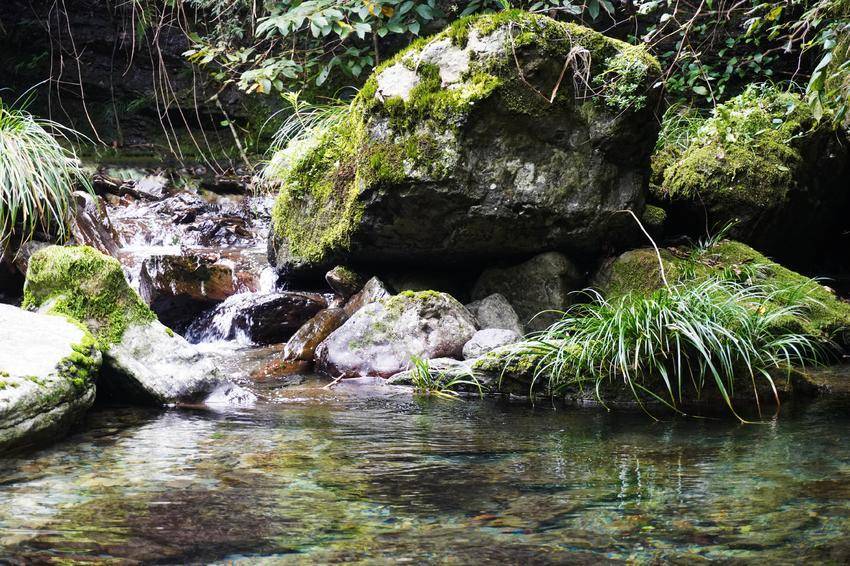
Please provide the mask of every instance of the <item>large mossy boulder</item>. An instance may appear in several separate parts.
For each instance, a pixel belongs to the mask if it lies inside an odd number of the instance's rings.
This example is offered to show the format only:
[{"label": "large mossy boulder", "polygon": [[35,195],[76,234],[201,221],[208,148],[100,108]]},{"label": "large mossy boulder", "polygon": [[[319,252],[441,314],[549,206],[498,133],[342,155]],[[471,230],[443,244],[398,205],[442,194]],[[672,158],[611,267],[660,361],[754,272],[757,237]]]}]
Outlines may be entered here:
[{"label": "large mossy boulder", "polygon": [[80,325],[75,324],[63,317],[28,312],[9,305],[0,305],[0,452],[32,445],[57,438],[82,416],[95,400],[95,382],[101,363],[101,355],[91,334]]},{"label": "large mossy boulder", "polygon": [[315,272],[342,259],[350,263],[454,263],[531,255],[550,249],[562,249],[576,256],[593,255],[631,240],[636,234],[634,223],[621,209],[643,210],[649,159],[657,128],[652,113],[659,92],[653,86],[659,73],[658,62],[643,50],[585,28],[517,10],[461,20],[439,34],[419,41],[382,66],[368,80],[341,122],[277,153],[264,174],[281,186],[275,207],[269,256],[283,272]]},{"label": "large mossy boulder", "polygon": [[104,397],[123,402],[157,404],[201,400],[218,388],[228,386],[212,362],[184,339],[160,323],[154,314],[127,282],[119,261],[88,247],[72,247],[52,246],[37,251],[30,259],[25,286],[23,307],[63,315],[88,327],[104,357],[104,365],[97,392]]},{"label": "large mossy boulder", "polygon": [[[816,281],[782,266],[750,247],[740,242],[725,240],[706,249],[682,248],[668,248],[660,251],[668,282],[701,281],[708,277],[726,277],[740,282],[759,284],[774,292],[773,302],[780,307],[801,300],[807,301],[806,317],[782,321],[792,329],[835,342],[846,347],[850,346],[850,305],[836,297],[833,292]],[[609,300],[629,293],[647,294],[663,286],[658,258],[652,247],[629,251],[604,264],[591,284]]]},{"label": "large mossy boulder", "polygon": [[461,358],[464,346],[476,332],[475,320],[465,307],[448,294],[431,291],[415,292],[407,291],[398,295],[378,300],[362,307],[341,326],[333,332],[316,348],[316,367],[320,372],[336,377],[378,376],[386,378],[409,368],[413,356],[425,358]]},{"label": "large mossy boulder", "polygon": [[668,115],[652,165],[652,193],[669,208],[668,228],[680,233],[700,233],[707,227],[719,227],[732,223],[729,235],[777,257],[798,263],[811,260],[839,235],[846,222],[846,208],[850,201],[850,191],[846,176],[850,168],[844,137],[827,118],[817,122],[810,107],[796,94],[781,91],[774,87],[751,86],[742,94],[715,108],[710,117],[702,121],[694,116]]}]

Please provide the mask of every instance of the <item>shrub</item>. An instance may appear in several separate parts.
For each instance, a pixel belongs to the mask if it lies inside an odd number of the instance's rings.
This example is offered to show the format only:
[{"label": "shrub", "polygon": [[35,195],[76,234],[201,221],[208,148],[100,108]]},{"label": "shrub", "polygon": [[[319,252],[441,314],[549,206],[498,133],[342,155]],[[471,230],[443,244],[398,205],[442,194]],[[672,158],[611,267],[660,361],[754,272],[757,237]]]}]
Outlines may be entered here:
[{"label": "shrub", "polygon": [[19,244],[28,241],[38,229],[64,238],[73,202],[72,192],[78,187],[91,191],[91,186],[73,152],[60,143],[78,134],[54,122],[35,118],[25,111],[7,106],[0,101],[0,248],[7,248],[10,243]]}]

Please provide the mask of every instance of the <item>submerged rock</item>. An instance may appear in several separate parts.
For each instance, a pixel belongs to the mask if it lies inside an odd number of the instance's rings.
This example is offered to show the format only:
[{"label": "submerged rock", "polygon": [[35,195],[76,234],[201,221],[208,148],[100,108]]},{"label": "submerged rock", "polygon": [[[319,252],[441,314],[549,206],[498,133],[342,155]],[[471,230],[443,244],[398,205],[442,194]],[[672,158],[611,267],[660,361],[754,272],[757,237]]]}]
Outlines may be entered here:
[{"label": "submerged rock", "polygon": [[101,356],[92,337],[86,330],[62,317],[29,312],[7,305],[0,304],[0,452],[13,448],[27,446],[58,438],[85,413],[95,400],[95,379],[101,363]]},{"label": "submerged rock", "polygon": [[475,316],[478,322],[478,327],[482,329],[505,329],[510,330],[519,335],[524,334],[523,327],[515,310],[504,296],[498,293],[494,293],[467,305],[467,309]]},{"label": "submerged rock", "polygon": [[850,168],[845,138],[827,119],[817,122],[810,106],[800,96],[771,87],[751,86],[744,93],[717,107],[692,135],[684,148],[670,141],[654,155],[652,188],[656,198],[669,202],[670,224],[682,233],[697,235],[712,227],[716,230],[732,222],[728,235],[777,257],[800,262],[810,262],[817,253],[834,241],[846,226],[845,211],[850,201],[846,175]]},{"label": "submerged rock", "polygon": [[284,360],[292,360],[311,361],[319,344],[346,321],[348,317],[342,308],[330,308],[321,311],[299,328],[287,343],[284,349]]},{"label": "submerged rock", "polygon": [[[659,90],[652,87],[660,70],[657,62],[643,50],[582,27],[518,11],[497,14],[463,19],[442,33],[409,48],[378,69],[365,84],[343,123],[275,156],[265,175],[282,186],[273,214],[271,258],[282,272],[314,272],[339,260],[368,263],[462,264],[531,254],[554,248],[588,256],[630,242],[639,232],[628,215],[614,213],[626,208],[642,213],[647,166],[656,128],[652,113]],[[564,64],[578,55],[588,66],[580,69]],[[594,97],[578,86],[585,84],[600,85]]]},{"label": "submerged rock", "polygon": [[463,357],[468,360],[480,357],[486,353],[499,347],[518,342],[521,340],[521,336],[517,333],[511,330],[492,328],[478,331],[463,347]]},{"label": "submerged rock", "polygon": [[244,342],[259,344],[273,344],[286,341],[303,325],[314,316],[328,306],[326,298],[319,293],[285,292],[254,294],[250,293],[234,295],[193,322],[186,334],[194,342],[239,339]]},{"label": "submerged rock", "polygon": [[463,347],[476,332],[475,321],[469,312],[450,295],[431,291],[421,292],[407,292],[371,303],[358,310],[352,317],[320,344],[316,351],[316,366],[318,370],[334,377],[380,376],[389,377],[407,368],[412,356],[430,358],[451,357],[460,359]]},{"label": "submerged rock", "polygon": [[521,264],[503,268],[492,268],[483,272],[474,286],[472,293],[473,299],[483,299],[497,293],[505,297],[519,315],[521,323],[530,330],[542,330],[561,317],[556,313],[550,313],[545,311],[561,311],[570,304],[570,293],[582,287],[583,277],[576,267],[562,254],[555,252],[548,252],[537,256]]},{"label": "submerged rock", "polygon": [[35,253],[30,261],[25,288],[24,307],[67,316],[86,326],[93,335],[104,358],[104,365],[97,389],[124,402],[158,404],[202,399],[227,382],[211,362],[186,341],[158,322],[155,315],[128,284],[118,261],[89,247],[69,247],[51,246]]}]

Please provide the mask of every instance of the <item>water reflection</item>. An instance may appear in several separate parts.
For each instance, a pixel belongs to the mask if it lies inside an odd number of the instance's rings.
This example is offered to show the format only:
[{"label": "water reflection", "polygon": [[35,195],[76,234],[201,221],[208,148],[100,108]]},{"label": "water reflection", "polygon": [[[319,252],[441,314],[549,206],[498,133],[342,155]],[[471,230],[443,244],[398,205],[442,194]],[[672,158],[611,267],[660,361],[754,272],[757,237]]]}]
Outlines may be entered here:
[{"label": "water reflection", "polygon": [[845,411],[826,402],[784,411],[782,417],[769,425],[743,426],[726,421],[692,420],[652,423],[643,415],[586,410],[518,407],[491,402],[443,402],[396,395],[373,397],[304,389],[284,394],[284,402],[237,413],[213,413],[193,411],[143,412],[113,409],[94,412],[82,431],[56,447],[1,464],[0,471],[0,557],[29,561],[105,559],[177,562],[267,561],[271,563],[373,561],[527,562],[684,561],[705,560],[842,561],[850,555],[850,452],[842,436],[849,419]]}]

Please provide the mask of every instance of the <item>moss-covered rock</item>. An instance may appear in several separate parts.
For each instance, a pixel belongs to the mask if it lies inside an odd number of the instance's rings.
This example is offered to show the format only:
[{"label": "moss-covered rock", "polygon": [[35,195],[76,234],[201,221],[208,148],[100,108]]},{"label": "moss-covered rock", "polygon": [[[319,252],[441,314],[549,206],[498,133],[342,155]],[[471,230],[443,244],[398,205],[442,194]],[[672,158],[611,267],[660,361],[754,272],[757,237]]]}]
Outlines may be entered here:
[{"label": "moss-covered rock", "polygon": [[642,212],[648,159],[656,128],[650,111],[658,94],[652,87],[659,72],[658,63],[643,50],[582,27],[518,11],[462,19],[437,36],[422,39],[380,67],[366,83],[343,120],[308,141],[278,152],[266,174],[281,185],[273,215],[272,258],[283,270],[312,270],[343,258],[355,262],[406,261],[410,262],[478,260],[539,252],[556,247],[588,254],[629,239],[635,232],[630,218],[612,212],[629,207]]},{"label": "moss-covered rock", "polygon": [[673,227],[687,233],[701,232],[705,226],[721,226],[734,221],[730,235],[779,257],[795,259],[811,258],[812,251],[837,235],[850,194],[842,174],[847,168],[847,153],[840,136],[828,120],[816,121],[810,108],[798,95],[772,87],[752,86],[739,96],[715,108],[711,116],[698,124],[675,113],[667,118],[679,121],[692,130],[689,136],[676,136],[676,128],[665,129],[668,139],[663,135],[653,160],[651,185],[655,198],[673,203],[670,209]]},{"label": "moss-covered rock", "polygon": [[[814,280],[777,264],[747,245],[727,239],[705,250],[689,248],[671,248],[660,251],[668,282],[685,281],[700,281],[711,276],[721,276],[745,283],[750,282],[764,285],[776,291],[774,302],[778,306],[784,306],[801,298],[809,299],[806,319],[789,319],[782,323],[796,330],[826,339],[832,339],[846,347],[850,345],[850,304],[838,299],[831,291]],[[628,293],[647,294],[663,285],[660,273],[658,257],[652,247],[627,252],[605,264],[596,276],[593,284],[607,299],[615,298]]]},{"label": "moss-covered rock", "polygon": [[142,324],[156,320],[156,316],[128,284],[120,263],[115,259],[86,246],[51,246],[34,253],[29,262],[24,292],[23,307],[31,309],[45,308],[48,312],[65,315],[85,325],[94,335],[101,349],[105,350],[121,340],[126,329],[134,323]]},{"label": "moss-covered rock", "polygon": [[32,445],[57,438],[79,419],[92,404],[95,396],[95,383],[101,363],[101,356],[90,333],[81,326],[63,317],[28,312],[9,305],[0,305],[0,401],[0,452],[13,448]]}]

